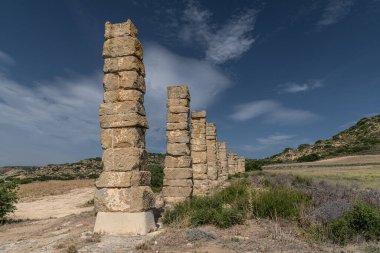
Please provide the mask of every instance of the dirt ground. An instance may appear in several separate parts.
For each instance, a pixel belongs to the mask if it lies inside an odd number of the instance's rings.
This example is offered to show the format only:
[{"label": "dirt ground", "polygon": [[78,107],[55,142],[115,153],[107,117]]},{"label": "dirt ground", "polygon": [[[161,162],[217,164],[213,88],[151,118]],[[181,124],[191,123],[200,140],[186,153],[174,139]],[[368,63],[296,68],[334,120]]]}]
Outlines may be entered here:
[{"label": "dirt ground", "polygon": [[[82,187],[75,189],[68,187],[66,192],[55,195],[36,195],[31,199],[24,199],[17,205],[18,209],[12,218],[19,220],[0,226],[0,252],[13,253],[36,252],[55,252],[68,253],[81,252],[85,253],[158,252],[218,252],[222,253],[243,252],[316,252],[356,253],[363,252],[371,253],[380,252],[380,244],[367,244],[363,243],[350,245],[343,247],[327,244],[319,244],[308,240],[302,232],[294,225],[284,222],[275,222],[267,220],[251,220],[243,225],[238,225],[228,229],[219,229],[212,226],[205,226],[197,228],[179,228],[165,227],[147,236],[119,237],[109,236],[101,236],[92,233],[95,220],[95,214],[92,207],[84,204],[93,197],[93,187]],[[37,187],[42,187],[45,185],[40,183]],[[72,183],[77,185],[77,181]]]}]

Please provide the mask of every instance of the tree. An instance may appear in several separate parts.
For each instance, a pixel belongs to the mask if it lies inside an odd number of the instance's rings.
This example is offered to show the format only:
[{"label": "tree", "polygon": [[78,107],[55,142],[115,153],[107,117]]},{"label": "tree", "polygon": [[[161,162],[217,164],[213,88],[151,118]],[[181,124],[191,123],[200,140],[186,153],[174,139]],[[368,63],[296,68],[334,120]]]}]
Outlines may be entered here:
[{"label": "tree", "polygon": [[17,188],[18,188],[17,184],[13,181],[8,181],[4,179],[0,179],[0,222],[6,220],[6,214],[12,212],[16,209],[15,204],[16,202],[17,204]]}]

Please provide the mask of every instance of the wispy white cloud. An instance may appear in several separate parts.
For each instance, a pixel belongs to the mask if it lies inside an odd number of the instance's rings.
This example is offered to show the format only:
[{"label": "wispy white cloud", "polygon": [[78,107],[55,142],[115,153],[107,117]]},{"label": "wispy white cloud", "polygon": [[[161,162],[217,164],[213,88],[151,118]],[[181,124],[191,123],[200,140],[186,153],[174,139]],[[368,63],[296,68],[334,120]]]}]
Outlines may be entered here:
[{"label": "wispy white cloud", "polygon": [[297,135],[292,135],[280,134],[276,133],[263,138],[258,138],[257,140],[259,144],[264,145],[277,145],[288,141],[294,139],[294,137]]},{"label": "wispy white cloud", "polygon": [[283,84],[278,85],[277,89],[279,94],[286,93],[295,93],[304,92],[316,89],[322,87],[323,87],[323,82],[320,80],[310,80],[304,83],[300,83],[290,82]]},{"label": "wispy white cloud", "polygon": [[191,106],[192,110],[204,109],[214,101],[220,93],[231,85],[231,81],[220,68],[206,61],[188,57],[180,56],[157,44],[151,43],[146,43],[144,49],[144,61],[147,71],[146,82],[147,86],[146,101],[146,108],[149,122],[151,127],[148,132],[148,147],[152,148],[156,151],[163,151],[165,138],[166,100],[167,96],[166,87],[170,85],[188,85],[191,93]]},{"label": "wispy white cloud", "polygon": [[348,15],[355,1],[351,0],[329,0],[327,5],[323,11],[322,15],[320,19],[317,24],[319,27],[331,25],[336,23],[343,19],[346,15]]},{"label": "wispy white cloud", "polygon": [[238,15],[234,15],[221,26],[219,26],[211,22],[212,13],[206,9],[202,9],[199,3],[195,1],[188,1],[185,9],[183,12],[183,22],[184,22],[178,36],[185,41],[190,42],[194,41],[200,43],[205,49],[205,59],[214,63],[219,64],[239,57],[251,47],[255,41],[251,34],[254,29],[257,11],[253,9],[250,9]]},{"label": "wispy white cloud", "polygon": [[229,116],[233,119],[240,121],[245,121],[251,119],[261,117],[265,123],[276,124],[289,125],[300,124],[304,124],[312,122],[320,118],[319,116],[311,112],[306,110],[294,109],[286,107],[279,103],[275,101],[271,100],[259,100],[261,101],[256,101],[239,105],[235,107],[235,111]]}]

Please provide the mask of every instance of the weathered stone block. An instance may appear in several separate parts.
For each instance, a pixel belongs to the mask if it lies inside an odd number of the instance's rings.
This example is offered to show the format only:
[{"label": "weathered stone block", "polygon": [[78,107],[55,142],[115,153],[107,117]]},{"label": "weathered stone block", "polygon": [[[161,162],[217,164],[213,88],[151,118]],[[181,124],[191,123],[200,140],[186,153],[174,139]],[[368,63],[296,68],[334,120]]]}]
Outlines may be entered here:
[{"label": "weathered stone block", "polygon": [[144,101],[144,93],[138,90],[116,90],[114,91],[107,91],[104,93],[103,100],[106,103],[122,102],[127,101],[136,101],[141,103],[141,105]]},{"label": "weathered stone block", "polygon": [[140,186],[139,187],[125,188],[105,188],[97,189],[95,193],[95,207],[96,211],[101,212],[115,212],[119,211],[126,212],[135,212],[147,210],[154,208],[154,204],[155,200],[154,195],[149,186]]},{"label": "weathered stone block", "polygon": [[181,106],[172,106],[168,107],[168,112],[173,114],[186,113],[188,116],[190,109],[189,111],[189,107]]},{"label": "weathered stone block", "polygon": [[180,197],[184,197],[191,196],[192,191],[192,187],[178,187],[164,186],[162,190],[163,194],[163,196]]},{"label": "weathered stone block", "polygon": [[189,129],[189,125],[188,122],[184,122],[180,123],[167,123],[166,131],[167,129],[167,131],[176,130],[187,130]]},{"label": "weathered stone block", "polygon": [[168,179],[164,179],[163,184],[164,186],[181,187],[192,187],[193,183],[194,182],[190,179],[176,179],[172,180]]},{"label": "weathered stone block", "polygon": [[189,131],[185,130],[175,130],[171,131],[166,131],[166,137],[168,142],[171,143],[189,143],[190,141],[190,136]]},{"label": "weathered stone block", "polygon": [[165,179],[173,180],[182,179],[191,179],[192,177],[192,169],[190,168],[164,168],[164,175]]},{"label": "weathered stone block", "polygon": [[191,157],[192,155],[193,163],[196,164],[203,164],[207,162],[207,156],[206,152],[202,151],[194,151],[193,153],[192,151]]},{"label": "weathered stone block", "polygon": [[171,86],[167,87],[168,97],[170,99],[190,99],[190,95],[189,91],[188,86],[183,85],[181,86]]},{"label": "weathered stone block", "polygon": [[201,151],[206,152],[207,150],[207,146],[205,145],[193,145],[192,143],[191,148],[191,150],[194,151]]},{"label": "weathered stone block", "polygon": [[103,151],[103,155],[102,159],[103,163],[103,171],[128,171],[142,169],[146,168],[147,162],[147,154],[145,149],[133,148],[114,148],[112,149],[107,149]]},{"label": "weathered stone block", "polygon": [[169,206],[172,205],[183,202],[184,201],[190,198],[190,196],[182,197],[174,197],[164,196],[163,198],[165,203],[168,205],[169,203]]},{"label": "weathered stone block", "polygon": [[207,174],[209,179],[212,180],[217,180],[218,178],[218,170],[216,166],[212,166],[208,165],[208,169]]},{"label": "weathered stone block", "polygon": [[105,171],[100,174],[100,175],[96,182],[96,186],[99,188],[116,188],[121,187],[142,186],[150,186],[151,178],[150,172],[148,171],[137,171],[123,172],[109,171]]},{"label": "weathered stone block", "polygon": [[204,118],[206,117],[206,111],[202,111],[198,112],[193,112],[191,113],[191,117],[195,119]]},{"label": "weathered stone block", "polygon": [[113,129],[113,147],[116,148],[127,148],[132,147],[141,148],[145,148],[145,129],[143,128],[129,127],[127,128],[117,128]]},{"label": "weathered stone block", "polygon": [[192,130],[192,136],[193,134],[195,139],[196,136],[202,136],[200,135],[204,136],[202,135],[206,136],[206,129],[203,127],[194,127]]},{"label": "weathered stone block", "polygon": [[101,139],[101,144],[103,149],[107,149],[112,148],[112,129],[102,129],[101,127],[100,131]]},{"label": "weathered stone block", "polygon": [[143,54],[143,52],[141,44],[137,38],[129,36],[125,36],[123,37],[117,37],[108,39],[104,42],[103,49],[103,58],[112,58],[124,56],[135,56],[142,60]]},{"label": "weathered stone block", "polygon": [[168,168],[190,168],[191,166],[192,160],[191,156],[180,156],[176,157],[170,156],[166,156],[165,159],[165,167]]},{"label": "weathered stone block", "polygon": [[137,72],[135,71],[122,71],[124,72],[112,73],[108,73],[104,75],[103,82],[104,87],[105,91],[111,91],[121,89],[135,89],[145,93],[146,90],[144,77]]},{"label": "weathered stone block", "polygon": [[207,172],[207,164],[193,164],[192,166],[193,170],[193,173],[206,174]]},{"label": "weathered stone block", "polygon": [[199,173],[193,173],[193,178],[194,182],[201,180],[206,180],[208,179],[208,175],[207,174]]},{"label": "weathered stone block", "polygon": [[120,114],[137,113],[141,115],[145,116],[145,109],[143,105],[143,104],[138,101],[123,101],[125,102],[106,103],[102,103],[99,108],[99,114],[100,116],[105,115],[115,115]]},{"label": "weathered stone block", "polygon": [[189,121],[188,114],[189,113],[179,113],[173,114],[175,113],[170,113],[168,114],[167,115],[167,123],[176,123],[187,122]]},{"label": "weathered stone block", "polygon": [[149,128],[148,123],[146,119],[146,117],[136,113],[127,113],[129,114],[111,115],[101,115],[100,118],[100,127],[103,128],[110,128],[129,127],[138,127]]},{"label": "weathered stone block", "polygon": [[185,143],[167,143],[167,154],[175,156],[186,155],[190,155],[190,151],[189,144]]},{"label": "weathered stone block", "polygon": [[190,102],[189,99],[168,99],[167,102],[167,107],[172,106],[178,106],[189,107]]},{"label": "weathered stone block", "polygon": [[141,60],[134,56],[123,56],[125,57],[109,58],[104,59],[104,65],[103,69],[104,73],[109,73],[125,71],[136,71],[142,75],[143,76],[145,76],[145,69],[143,64]]},{"label": "weathered stone block", "polygon": [[105,33],[104,35],[105,39],[113,38],[115,37],[130,36],[137,37],[138,33],[138,30],[130,20],[121,23],[113,24],[109,22],[106,22],[105,27]]}]

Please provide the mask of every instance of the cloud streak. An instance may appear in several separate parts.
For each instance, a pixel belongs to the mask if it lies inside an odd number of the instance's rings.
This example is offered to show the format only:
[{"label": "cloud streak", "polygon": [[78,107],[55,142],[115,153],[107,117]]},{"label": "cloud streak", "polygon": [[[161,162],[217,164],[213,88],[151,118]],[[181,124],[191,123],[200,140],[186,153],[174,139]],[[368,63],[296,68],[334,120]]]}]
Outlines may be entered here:
[{"label": "cloud streak", "polygon": [[250,9],[238,15],[233,16],[222,25],[219,26],[211,22],[212,13],[205,9],[201,8],[200,4],[194,1],[188,1],[185,9],[183,12],[183,24],[178,37],[187,42],[197,42],[205,48],[205,59],[216,64],[221,64],[227,61],[238,58],[244,53],[249,50],[255,41],[251,34],[254,29],[257,11],[253,9]]},{"label": "cloud streak", "polygon": [[291,82],[279,85],[278,85],[277,89],[279,94],[288,93],[297,93],[304,92],[312,90],[323,87],[323,82],[320,80],[310,80],[304,83],[297,83]]},{"label": "cloud streak", "polygon": [[317,26],[321,27],[326,26],[332,25],[338,22],[343,19],[346,15],[348,15],[355,1],[351,0],[329,0],[329,1],[323,12],[320,20],[318,21]]},{"label": "cloud streak", "polygon": [[287,125],[304,124],[312,122],[319,119],[319,116],[311,112],[306,110],[294,109],[286,107],[279,103],[273,100],[261,100],[259,101],[254,101],[249,103],[241,104],[235,107],[235,111],[230,115],[231,118],[238,121],[245,121],[256,118],[261,118],[264,123],[275,124]]}]

